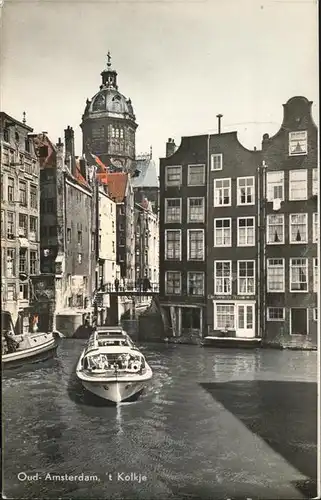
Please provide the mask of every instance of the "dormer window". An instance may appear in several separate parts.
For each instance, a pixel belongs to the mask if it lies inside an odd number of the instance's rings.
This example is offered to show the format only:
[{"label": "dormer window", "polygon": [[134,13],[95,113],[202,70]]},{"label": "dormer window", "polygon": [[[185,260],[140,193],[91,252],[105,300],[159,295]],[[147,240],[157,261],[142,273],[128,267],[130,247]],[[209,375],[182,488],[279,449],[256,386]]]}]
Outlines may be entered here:
[{"label": "dormer window", "polygon": [[297,131],[295,132],[290,132],[289,135],[289,156],[307,155],[307,131]]}]

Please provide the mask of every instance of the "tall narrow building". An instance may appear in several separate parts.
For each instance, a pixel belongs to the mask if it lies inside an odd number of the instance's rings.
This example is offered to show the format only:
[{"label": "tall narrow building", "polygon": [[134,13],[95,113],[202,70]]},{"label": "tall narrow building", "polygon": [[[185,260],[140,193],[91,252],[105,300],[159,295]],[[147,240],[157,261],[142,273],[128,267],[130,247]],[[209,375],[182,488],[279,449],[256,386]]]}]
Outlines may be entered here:
[{"label": "tall narrow building", "polygon": [[121,171],[130,172],[134,169],[135,151],[135,134],[137,126],[136,119],[131,101],[118,91],[117,77],[117,73],[111,66],[111,58],[108,52],[108,57],[107,68],[102,71],[102,83],[99,91],[95,94],[91,100],[87,99],[86,106],[82,119],[81,127],[83,134],[83,152],[86,153],[89,151],[98,156],[110,171]]}]

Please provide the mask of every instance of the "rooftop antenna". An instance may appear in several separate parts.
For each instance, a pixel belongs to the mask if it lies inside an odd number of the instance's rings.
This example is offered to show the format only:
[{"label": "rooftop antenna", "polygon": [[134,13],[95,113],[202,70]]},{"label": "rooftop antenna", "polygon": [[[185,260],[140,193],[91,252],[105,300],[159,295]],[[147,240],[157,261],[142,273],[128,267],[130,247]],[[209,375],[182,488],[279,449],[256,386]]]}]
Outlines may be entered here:
[{"label": "rooftop antenna", "polygon": [[150,147],[150,159],[152,159],[152,144]]},{"label": "rooftop antenna", "polygon": [[23,121],[22,119],[23,124],[26,124],[26,113],[24,110],[23,115]]}]

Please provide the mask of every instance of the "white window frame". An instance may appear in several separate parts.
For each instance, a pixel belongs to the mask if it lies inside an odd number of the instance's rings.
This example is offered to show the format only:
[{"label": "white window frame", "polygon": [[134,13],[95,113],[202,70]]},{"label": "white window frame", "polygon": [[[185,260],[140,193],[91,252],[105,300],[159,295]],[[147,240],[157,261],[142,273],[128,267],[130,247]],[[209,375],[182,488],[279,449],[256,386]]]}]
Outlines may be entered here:
[{"label": "white window frame", "polygon": [[312,196],[317,196],[318,194],[319,189],[318,174],[318,170],[317,168],[313,168],[312,173]]},{"label": "white window frame", "polygon": [[[181,229],[165,229],[165,260],[174,261],[181,261],[182,257],[182,233]],[[179,258],[173,257],[175,258],[168,258],[167,246],[168,234],[170,232],[174,232],[179,233],[180,236],[179,241],[180,248],[179,249]]]},{"label": "white window frame", "polygon": [[[307,169],[297,169],[295,170],[290,170],[289,175],[289,201],[296,201],[307,200],[308,198],[308,184]],[[294,197],[292,192],[293,186],[295,183],[300,186],[299,187],[299,191],[305,192],[299,197],[295,196]],[[296,178],[298,179],[293,178],[298,174],[304,174],[305,179],[301,178]],[[301,186],[304,181],[305,185],[305,188]],[[303,177],[303,175],[301,176],[299,177]]]},{"label": "white window frame", "polygon": [[[171,223],[175,224],[177,223],[181,223],[182,219],[182,199],[180,198],[165,198],[165,223]],[[179,200],[179,220],[174,220],[176,221],[170,220],[168,220],[168,202],[175,200],[175,201]]]},{"label": "white window frame", "polygon": [[[293,213],[289,214],[289,238],[290,244],[307,244],[308,242],[308,214],[306,213]],[[298,216],[305,216],[305,224],[303,223],[305,226],[305,240],[301,239],[300,241],[293,240],[292,237],[292,227],[297,225],[293,220],[293,219]]]},{"label": "white window frame", "polygon": [[[237,246],[240,247],[250,247],[255,246],[256,242],[255,239],[256,235],[255,226],[255,216],[246,216],[242,217],[238,217],[237,220]],[[244,226],[245,228],[249,227],[249,228],[253,227],[253,243],[247,243],[248,239],[248,232],[246,228],[246,243],[242,244],[240,242],[240,228],[239,224],[241,219],[245,219],[247,220],[252,219],[253,221],[253,226]]]},{"label": "white window frame", "polygon": [[316,293],[318,293],[319,283],[318,285],[319,277],[319,276],[318,258],[314,257],[313,260],[313,291]]},{"label": "white window frame", "polygon": [[[233,284],[232,277],[233,277],[232,270],[232,261],[230,260],[216,260],[218,261],[214,261],[214,294],[219,296],[224,295],[228,296],[232,295],[232,282]],[[229,266],[229,276],[218,276],[217,273],[217,265],[220,264],[228,264]],[[222,284],[223,291],[218,291],[217,286],[217,280],[221,280]],[[229,291],[224,292],[224,283],[225,279],[228,280],[229,285],[228,290]]]},{"label": "white window frame", "polygon": [[[290,258],[290,271],[289,288],[291,293],[308,293],[309,289],[309,282],[308,263],[308,259],[306,258],[299,257],[297,258]],[[306,290],[301,290],[293,289],[292,286],[294,282],[293,281],[293,274],[295,269],[299,268],[299,266],[294,262],[299,260],[306,262],[304,268],[305,266],[306,281],[304,282],[298,282],[301,283],[306,283]]]},{"label": "white window frame", "polygon": [[[190,197],[188,198],[187,199],[187,219],[188,223],[193,223],[191,224],[198,223],[204,223],[205,217],[205,198],[203,197]],[[190,204],[191,200],[202,200],[202,207],[203,211],[202,215],[202,219],[200,220],[194,221],[196,220],[191,220],[190,217],[191,210],[190,209]]]},{"label": "white window frame", "polygon": [[[280,201],[284,201],[284,171],[270,171],[272,172],[267,172],[266,177],[266,193],[267,201],[272,203],[274,199],[279,199]],[[280,187],[282,191],[282,196],[280,197],[275,197],[274,194],[274,190],[275,188],[279,189]]]},{"label": "white window frame", "polygon": [[[284,293],[285,291],[285,259],[283,258],[268,258],[267,261],[267,272],[266,287],[267,293]],[[271,279],[268,279],[274,276],[269,276],[269,271],[271,271],[271,269],[281,269],[282,271],[282,289],[271,289],[270,285]],[[271,265],[270,261],[282,261],[282,266],[281,264],[277,264]]]},{"label": "white window frame", "polygon": [[[169,165],[165,167],[165,186],[168,187],[178,187],[182,185],[182,166],[180,165]],[[179,181],[174,183],[169,182],[168,179],[168,175],[170,171],[170,169],[179,169]]]},{"label": "white window frame", "polygon": [[[237,263],[237,287],[238,295],[255,295],[256,289],[256,269],[255,260],[238,260]],[[253,276],[248,277],[250,276],[242,277],[240,275],[240,263],[244,263],[242,262],[249,262],[253,263]],[[240,288],[240,282],[241,278],[246,280],[246,292],[241,292]],[[248,280],[252,278],[253,280],[253,290],[252,292],[248,290],[249,286],[249,284]]]},{"label": "white window frame", "polygon": [[[198,261],[196,262],[204,261],[205,255],[205,238],[204,229],[198,229],[188,229],[187,232],[187,260],[190,261]],[[202,233],[202,240],[203,244],[202,249],[202,258],[191,258],[190,255],[190,249],[191,251],[190,244],[190,234],[194,232],[194,233],[198,232]]]},{"label": "white window frame", "polygon": [[[180,271],[171,270],[165,272],[165,295],[173,295],[178,296],[176,295],[181,295],[182,287],[182,275]],[[170,273],[177,273],[179,277],[179,291],[176,293],[169,293],[168,290],[167,286],[168,280],[168,274]]]},{"label": "white window frame", "polygon": [[[188,172],[187,185],[190,186],[194,187],[195,186],[204,186],[205,184],[205,164],[189,164],[188,167]],[[203,178],[202,183],[195,184],[191,184],[190,181],[190,177],[191,169],[194,167],[202,167],[203,173]]]},{"label": "white window frame", "polygon": [[[221,153],[214,153],[212,154],[211,155],[211,171],[221,171],[223,168],[223,154]],[[217,162],[218,164],[218,169],[217,166]]]},{"label": "white window frame", "polygon": [[[254,205],[255,203],[255,177],[253,176],[248,176],[244,177],[238,177],[237,180],[237,205],[240,206],[247,206]],[[247,201],[243,203],[241,199],[241,188],[245,188],[246,195],[246,199],[248,195],[248,189],[249,189],[252,201],[251,202],[247,202]],[[252,185],[250,185],[240,186],[240,181],[249,181],[247,180],[252,180]]]},{"label": "white window frame", "polygon": [[[231,190],[232,192],[231,185],[231,178],[217,178],[215,179],[214,180],[214,207],[224,207],[231,206],[232,199],[231,198]],[[224,204],[217,203],[217,199],[219,198],[217,195],[217,191],[220,190],[226,190],[224,189],[228,189],[229,203],[222,203]],[[221,182],[223,181],[228,181],[228,187],[217,187],[217,183]]]},{"label": "white window frame", "polygon": [[[268,245],[277,245],[284,244],[285,231],[284,224],[284,214],[271,214],[267,215],[267,224],[266,241]],[[281,227],[282,226],[281,234],[283,238],[279,240],[281,241],[270,241],[269,236],[270,238],[270,229],[273,228],[277,227]],[[273,222],[273,218],[280,218],[280,222],[272,224],[271,219]]]},{"label": "white window frame", "polygon": [[318,242],[319,224],[319,214],[316,212],[312,214],[312,215],[313,237],[313,243],[317,243]]},{"label": "white window frame", "polygon": [[[282,307],[271,306],[267,308],[267,321],[276,322],[284,322],[285,320],[285,309],[286,308]],[[272,318],[270,314],[272,309],[275,309],[282,310],[283,314],[283,317],[281,318]]]},{"label": "white window frame", "polygon": [[[200,271],[189,271],[187,274],[187,294],[190,296],[198,296],[198,297],[206,295],[205,294],[205,273]],[[190,294],[189,284],[191,275],[198,275],[202,277],[202,293],[194,293]]]},{"label": "white window frame", "polygon": [[[221,302],[214,301],[214,330],[227,331],[236,331],[237,319],[237,310],[235,301],[231,301]],[[234,324],[231,326],[225,327],[227,326],[218,326],[218,306],[227,307],[229,307],[232,311],[233,309],[233,314]]]},{"label": "white window frame", "polygon": [[[230,218],[215,218],[214,221],[214,247],[231,247],[232,245],[232,219]],[[224,231],[226,230],[229,229],[229,240],[230,240],[229,244],[218,244],[217,239],[217,231],[221,231],[223,237],[224,235]],[[229,221],[229,228],[223,228],[225,227],[219,228],[217,226],[217,222],[219,221]],[[222,241],[224,239],[222,236]]]},{"label": "white window frame", "polygon": [[[298,131],[293,131],[289,132],[289,156],[300,156],[307,155],[308,151],[308,140],[307,131],[305,130],[299,130],[301,131],[296,130]],[[301,152],[293,152],[291,149],[291,145],[295,140],[298,141],[304,141],[305,143],[305,149]],[[294,139],[295,136],[297,136],[297,139]],[[301,134],[301,138],[299,138],[300,136]]]}]

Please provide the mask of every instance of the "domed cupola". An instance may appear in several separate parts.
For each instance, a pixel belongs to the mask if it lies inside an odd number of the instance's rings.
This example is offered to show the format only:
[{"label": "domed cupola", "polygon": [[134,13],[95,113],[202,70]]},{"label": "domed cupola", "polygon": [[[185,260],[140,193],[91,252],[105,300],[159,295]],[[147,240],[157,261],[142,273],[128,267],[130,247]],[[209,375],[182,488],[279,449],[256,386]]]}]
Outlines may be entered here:
[{"label": "domed cupola", "polygon": [[131,100],[127,98],[119,92],[117,82],[117,72],[111,67],[111,57],[108,51],[107,60],[107,68],[101,72],[102,81],[99,92],[96,93],[91,100],[87,99],[82,121],[81,127],[83,131],[83,148],[84,152],[89,150],[100,157],[104,163],[114,165],[119,169],[130,170],[129,165],[135,157],[135,131],[137,127],[136,120]]}]

